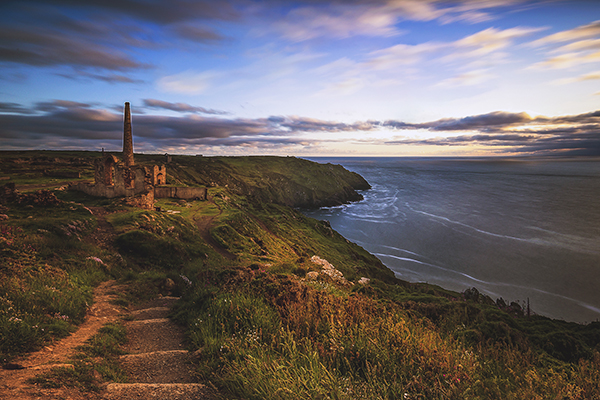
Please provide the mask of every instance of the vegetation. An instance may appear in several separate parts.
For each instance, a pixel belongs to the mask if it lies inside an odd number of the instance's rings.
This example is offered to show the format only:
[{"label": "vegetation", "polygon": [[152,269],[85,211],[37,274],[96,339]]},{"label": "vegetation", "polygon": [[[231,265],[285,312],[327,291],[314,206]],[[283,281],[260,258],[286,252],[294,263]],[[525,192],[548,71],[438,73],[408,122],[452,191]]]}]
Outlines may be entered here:
[{"label": "vegetation", "polygon": [[[63,201],[51,208],[10,202],[0,213],[9,216],[0,226],[0,296],[0,351],[6,361],[55,337],[67,334],[82,320],[94,286],[104,279],[115,278],[132,283],[119,301],[123,305],[143,297],[167,292],[164,283],[169,278],[176,285],[167,290],[182,296],[174,318],[187,327],[190,349],[200,350],[199,374],[229,397],[253,399],[344,398],[387,399],[600,399],[600,322],[583,325],[530,315],[517,303],[490,299],[473,288],[459,294],[436,286],[400,281],[374,256],[339,235],[326,222],[314,220],[289,207],[302,191],[316,205],[330,193],[344,193],[351,175],[336,172],[338,167],[320,166],[292,158],[212,158],[176,156],[168,168],[168,181],[180,185],[209,185],[209,201],[181,202],[166,199],[156,203],[162,211],[133,209],[117,200],[96,199],[67,191],[54,192]],[[87,209],[100,206],[114,212],[106,217],[117,237],[107,246],[100,247],[88,238],[99,222]],[[91,363],[97,348],[90,344],[72,372],[59,372],[75,382],[86,382],[89,371],[99,370],[107,380],[120,380],[118,372],[103,373]],[[142,162],[155,162],[158,156],[135,156]],[[320,189],[338,179],[338,184],[325,192]],[[304,166],[303,173],[294,173],[299,162]],[[112,336],[119,328],[109,327]]]},{"label": "vegetation", "polygon": [[126,332],[123,324],[107,324],[100,329],[98,333],[88,340],[85,345],[79,347],[77,352],[70,364],[53,368],[48,372],[33,378],[29,381],[45,388],[76,387],[86,391],[99,391],[102,380],[108,380],[116,382],[124,382],[128,379],[118,364],[118,356],[124,354],[120,346],[126,342]]}]

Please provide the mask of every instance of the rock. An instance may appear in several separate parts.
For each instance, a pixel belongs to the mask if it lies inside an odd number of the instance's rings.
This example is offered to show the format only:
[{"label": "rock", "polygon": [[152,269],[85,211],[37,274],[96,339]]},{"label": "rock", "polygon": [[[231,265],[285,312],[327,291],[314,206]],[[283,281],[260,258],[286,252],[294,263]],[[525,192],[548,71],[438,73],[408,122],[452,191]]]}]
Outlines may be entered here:
[{"label": "rock", "polygon": [[11,182],[6,184],[1,187],[0,188],[0,203],[6,203],[16,201],[19,197],[19,192],[16,188],[14,183]]},{"label": "rock", "polygon": [[322,272],[330,277],[335,283],[346,286],[350,286],[354,284],[350,282],[344,277],[342,272],[338,270],[331,264],[326,260],[319,257],[315,255],[311,259],[312,262],[323,267]]},{"label": "rock", "polygon": [[174,281],[172,279],[168,278],[165,281],[165,282],[164,286],[167,291],[172,291],[175,287],[176,286]]},{"label": "rock", "polygon": [[319,272],[313,271],[306,273],[306,280],[311,281],[313,281],[317,279],[319,275]]},{"label": "rock", "polygon": [[39,206],[52,206],[60,204],[62,201],[58,199],[54,193],[48,190],[40,190],[30,194],[18,194],[18,203]]}]

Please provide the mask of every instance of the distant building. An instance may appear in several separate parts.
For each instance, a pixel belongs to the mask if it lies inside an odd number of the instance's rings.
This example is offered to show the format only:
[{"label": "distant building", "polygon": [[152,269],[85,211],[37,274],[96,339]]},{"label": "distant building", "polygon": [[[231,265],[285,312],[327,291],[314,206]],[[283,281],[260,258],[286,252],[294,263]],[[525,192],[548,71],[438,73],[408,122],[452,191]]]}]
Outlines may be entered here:
[{"label": "distant building", "polygon": [[[155,198],[177,198],[189,200],[194,199],[206,200],[206,188],[170,187],[160,187],[166,184],[167,171],[164,165],[143,166],[135,164],[134,158],[130,103],[126,101],[124,112],[123,158],[122,162],[115,156],[102,151],[102,157],[95,160],[94,165],[95,171],[93,184],[79,182],[71,185],[70,189],[82,191],[93,196],[111,198],[123,196],[128,197],[137,197],[137,200],[132,199],[131,204],[146,208],[152,208]],[[170,162],[172,157],[168,156],[165,161]]]}]

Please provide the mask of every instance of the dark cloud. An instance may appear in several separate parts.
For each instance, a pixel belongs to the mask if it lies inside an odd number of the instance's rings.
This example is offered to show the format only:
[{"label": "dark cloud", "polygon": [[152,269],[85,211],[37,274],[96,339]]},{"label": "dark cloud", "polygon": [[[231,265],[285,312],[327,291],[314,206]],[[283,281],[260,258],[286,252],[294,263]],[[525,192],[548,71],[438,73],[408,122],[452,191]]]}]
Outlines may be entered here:
[{"label": "dark cloud", "polygon": [[325,121],[316,119],[300,117],[291,117],[274,116],[269,117],[269,121],[292,132],[305,132],[324,131],[331,132],[354,131],[367,131],[375,129],[377,124],[372,121],[362,122],[357,122],[353,124],[348,124],[339,122]]},{"label": "dark cloud", "polygon": [[76,71],[70,74],[66,74],[58,73],[57,75],[68,79],[75,80],[98,80],[113,84],[118,83],[144,83],[144,81],[139,79],[134,79],[124,75],[116,74],[96,74],[83,71]]},{"label": "dark cloud", "polygon": [[35,110],[39,111],[43,111],[47,112],[54,111],[61,109],[75,109],[90,108],[92,104],[63,100],[51,100],[53,101],[41,102],[36,103]]},{"label": "dark cloud", "polygon": [[383,126],[399,129],[426,129],[436,131],[474,130],[486,130],[498,127],[503,127],[530,122],[533,119],[526,113],[512,113],[497,111],[495,112],[461,118],[448,118],[426,123],[414,124],[407,123],[400,121],[389,120],[384,122]]},{"label": "dark cloud", "polygon": [[5,4],[24,6],[33,5],[37,6],[71,8],[78,11],[85,11],[97,13],[108,13],[112,15],[123,15],[160,24],[165,24],[196,19],[236,20],[240,14],[233,6],[231,1],[172,0],[168,1],[156,0],[87,0],[83,1],[77,0],[7,0]]},{"label": "dark cloud", "polygon": [[202,43],[207,43],[221,41],[225,39],[225,37],[217,32],[210,29],[189,24],[181,24],[173,27],[172,30],[179,36],[183,38]]},{"label": "dark cloud", "polygon": [[136,61],[120,50],[89,41],[74,35],[68,35],[58,31],[41,28],[28,28],[4,27],[0,30],[0,61],[38,66],[63,65],[73,66],[96,67],[111,70],[122,70],[147,67],[147,65]]},{"label": "dark cloud", "polygon": [[206,114],[221,115],[228,114],[228,112],[216,110],[193,106],[185,103],[174,103],[153,99],[144,99],[143,102],[145,107],[156,109],[165,109],[173,111],[188,113],[199,113]]},{"label": "dark cloud", "polygon": [[[320,142],[336,140],[323,134],[328,133],[361,131],[366,132],[380,129],[413,130],[419,128],[437,132],[446,130],[455,131],[458,125],[471,134],[425,139],[401,139],[379,143],[385,145],[468,146],[486,147],[501,152],[536,154],[559,154],[600,155],[600,112],[554,117],[542,117],[532,118],[523,113],[492,113],[456,119],[445,119],[417,124],[405,123],[401,121],[364,121],[351,124],[293,116],[275,116],[255,119],[206,116],[210,110],[183,103],[171,103],[154,99],[144,99],[144,107],[165,109],[186,113],[180,116],[162,116],[143,113],[143,107],[134,107],[133,124],[134,138],[146,148],[160,150],[174,147],[205,146],[248,147],[270,149],[298,146],[310,147]],[[60,100],[36,103],[30,110],[17,103],[0,103],[0,138],[5,148],[79,148],[119,147],[122,134],[122,106],[101,109],[97,104]],[[298,133],[314,133],[316,137],[309,140]],[[366,143],[378,143],[374,140],[364,139]]]},{"label": "dark cloud", "polygon": [[4,102],[0,102],[0,113],[8,113],[27,114],[31,114],[34,112],[33,111],[24,107],[19,104],[15,103]]},{"label": "dark cloud", "polygon": [[[3,12],[0,16],[0,63],[21,64],[38,67],[69,66],[76,72],[75,77],[83,77],[110,82],[140,83],[122,74],[81,73],[81,69],[120,71],[135,70],[152,67],[141,58],[138,49],[170,47],[174,45],[184,45],[176,39],[205,43],[219,42],[225,38],[202,22],[235,21],[240,15],[231,2],[184,0],[161,1],[157,0],[90,0],[82,1],[60,0],[3,1]],[[61,72],[62,76],[70,76]]]}]

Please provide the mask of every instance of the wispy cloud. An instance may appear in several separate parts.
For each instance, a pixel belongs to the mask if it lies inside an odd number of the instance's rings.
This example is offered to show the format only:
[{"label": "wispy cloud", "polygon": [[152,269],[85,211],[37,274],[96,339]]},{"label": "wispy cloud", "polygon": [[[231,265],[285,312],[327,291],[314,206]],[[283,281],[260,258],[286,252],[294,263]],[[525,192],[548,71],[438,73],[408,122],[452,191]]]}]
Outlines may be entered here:
[{"label": "wispy cloud", "polygon": [[144,63],[138,62],[123,52],[100,44],[90,42],[75,36],[67,35],[53,30],[40,28],[11,28],[5,27],[0,29],[0,43],[6,44],[0,48],[0,61],[25,64],[36,66],[61,65],[95,67],[111,70],[122,70],[147,67]]},{"label": "wispy cloud", "polygon": [[542,46],[550,44],[567,42],[580,40],[582,39],[586,39],[600,35],[600,20],[576,28],[555,33],[532,42],[531,45],[536,46]]},{"label": "wispy cloud", "polygon": [[[533,65],[533,68],[544,69],[566,69],[592,63],[596,63],[600,61],[600,32],[600,20],[595,22],[552,34],[532,42],[529,46],[545,48],[550,47],[549,53],[550,57],[545,60]],[[562,44],[560,47],[552,47],[558,44]],[[566,42],[572,42],[564,45],[562,45]]]},{"label": "wispy cloud", "polygon": [[189,113],[199,113],[203,114],[224,115],[229,113],[224,111],[209,109],[202,107],[192,106],[188,104],[184,103],[173,103],[159,100],[155,99],[143,99],[144,106],[148,108],[157,109],[164,109],[178,112]]},{"label": "wispy cloud", "polygon": [[207,90],[210,86],[213,80],[218,74],[210,71],[198,72],[189,70],[174,75],[164,76],[157,81],[157,85],[160,90],[171,93],[190,94],[200,94]]},{"label": "wispy cloud", "polygon": [[429,21],[438,20],[444,24],[456,22],[478,23],[496,18],[486,10],[510,6],[514,7],[518,4],[526,2],[519,0],[509,1],[472,1],[468,0],[449,2],[442,2],[434,0],[360,0],[356,1],[325,3],[316,5],[309,0],[305,6],[293,9],[286,14],[284,18],[273,24],[274,28],[288,38],[294,41],[303,41],[323,37],[349,38],[355,36],[377,36],[386,37],[402,34],[402,30],[397,27],[398,23],[406,20],[413,21]]}]

